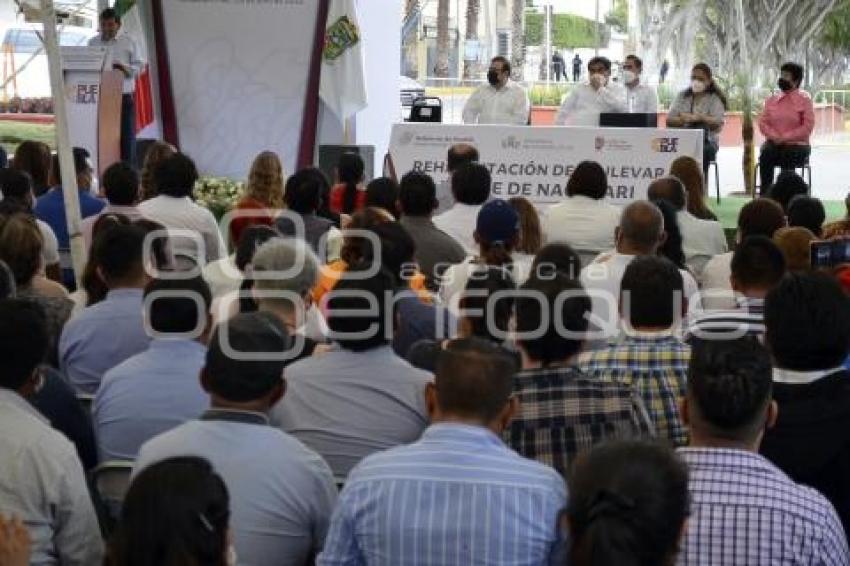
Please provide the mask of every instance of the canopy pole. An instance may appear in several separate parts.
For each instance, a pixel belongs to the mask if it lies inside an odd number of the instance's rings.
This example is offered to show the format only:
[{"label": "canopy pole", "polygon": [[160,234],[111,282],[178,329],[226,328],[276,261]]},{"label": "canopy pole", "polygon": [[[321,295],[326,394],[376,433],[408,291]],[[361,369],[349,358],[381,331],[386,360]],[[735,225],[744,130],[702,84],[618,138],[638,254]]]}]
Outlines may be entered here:
[{"label": "canopy pole", "polygon": [[53,0],[41,0],[41,13],[44,31],[44,41],[48,59],[51,90],[53,95],[57,149],[59,159],[65,210],[74,277],[78,288],[82,285],[81,278],[84,267],[86,254],[81,229],[82,224],[77,180],[68,125],[66,101],[56,25],[56,17]]}]

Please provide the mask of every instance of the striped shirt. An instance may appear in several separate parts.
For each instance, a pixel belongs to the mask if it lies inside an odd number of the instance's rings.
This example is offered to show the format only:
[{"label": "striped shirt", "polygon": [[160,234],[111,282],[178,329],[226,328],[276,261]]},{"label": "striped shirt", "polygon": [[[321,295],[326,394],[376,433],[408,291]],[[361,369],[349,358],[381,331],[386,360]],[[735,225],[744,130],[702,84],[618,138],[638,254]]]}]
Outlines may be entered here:
[{"label": "striped shirt", "polygon": [[514,392],[520,403],[519,411],[503,435],[508,445],[524,456],[553,467],[565,477],[574,459],[581,453],[606,440],[623,439],[652,435],[654,428],[640,398],[626,385],[602,382],[592,379],[575,368],[567,367],[521,370],[515,377]]},{"label": "striped shirt", "polygon": [[690,342],[693,338],[706,339],[736,339],[745,336],[756,336],[762,343],[765,331],[764,316],[764,300],[746,297],[738,299],[738,305],[737,309],[708,311],[697,314],[689,323],[684,336],[685,341]]},{"label": "striped shirt", "polygon": [[691,511],[678,560],[678,565],[789,565],[846,565],[850,563],[844,531],[834,508],[823,496],[812,488],[797,484],[762,456],[741,450],[698,448],[683,448],[678,451],[689,468],[689,489],[691,500]]},{"label": "striped shirt", "polygon": [[554,470],[525,459],[506,447],[496,435],[483,427],[443,423],[430,426],[418,442],[369,456],[354,469],[340,496],[322,554],[318,558],[318,566],[347,565],[479,565],[490,564],[537,565],[548,564],[557,547],[556,517],[566,500],[566,486]]},{"label": "striped shirt", "polygon": [[586,352],[576,361],[579,369],[595,380],[627,384],[641,398],[653,424],[658,437],[669,440],[675,446],[687,445],[688,435],[679,413],[678,402],[685,394],[687,374],[690,357],[690,347],[676,339],[671,331],[650,333],[627,330],[623,341],[595,351]]}]

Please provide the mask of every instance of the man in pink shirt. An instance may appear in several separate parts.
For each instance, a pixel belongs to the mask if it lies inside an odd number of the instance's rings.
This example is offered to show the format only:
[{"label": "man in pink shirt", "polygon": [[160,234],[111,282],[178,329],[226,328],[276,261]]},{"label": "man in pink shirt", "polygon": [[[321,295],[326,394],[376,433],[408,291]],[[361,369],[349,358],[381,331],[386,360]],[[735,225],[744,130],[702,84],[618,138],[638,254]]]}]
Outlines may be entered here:
[{"label": "man in pink shirt", "polygon": [[760,167],[761,193],[765,195],[773,183],[775,167],[780,166],[783,170],[803,166],[810,154],[809,138],[814,128],[814,112],[812,100],[806,92],[799,89],[804,73],[802,66],[791,61],[782,65],[780,78],[776,84],[781,91],[767,100],[758,122],[759,128],[766,140],[761,148]]}]

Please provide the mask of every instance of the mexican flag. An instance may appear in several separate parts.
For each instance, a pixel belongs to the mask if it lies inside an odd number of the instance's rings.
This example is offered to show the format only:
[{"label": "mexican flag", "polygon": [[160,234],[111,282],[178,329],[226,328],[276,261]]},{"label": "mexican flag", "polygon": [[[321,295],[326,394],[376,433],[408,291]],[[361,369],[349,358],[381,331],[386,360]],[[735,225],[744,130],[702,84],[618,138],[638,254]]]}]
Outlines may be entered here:
[{"label": "mexican flag", "polygon": [[359,27],[355,0],[330,0],[323,50],[319,93],[322,100],[342,121],[366,107],[367,101],[361,31]]},{"label": "mexican flag", "polygon": [[142,22],[142,16],[137,0],[116,0],[114,8],[122,18],[122,33],[128,34],[136,44],[141,59],[144,63],[142,70],[136,80],[136,87],[135,94],[137,133],[144,137],[158,138],[158,127],[154,103],[149,52]]}]

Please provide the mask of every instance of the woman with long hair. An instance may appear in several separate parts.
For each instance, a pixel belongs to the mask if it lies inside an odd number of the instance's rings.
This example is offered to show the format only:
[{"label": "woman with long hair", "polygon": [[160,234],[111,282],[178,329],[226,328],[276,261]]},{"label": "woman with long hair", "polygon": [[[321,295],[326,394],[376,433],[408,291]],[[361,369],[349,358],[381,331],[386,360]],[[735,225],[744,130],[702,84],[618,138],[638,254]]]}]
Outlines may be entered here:
[{"label": "woman with long hair", "polygon": [[520,232],[519,239],[516,250],[519,253],[533,256],[539,251],[543,244],[543,238],[540,219],[537,211],[533,204],[527,199],[523,197],[515,197],[508,200],[509,204],[512,206],[519,216],[520,226]]},{"label": "woman with long hair", "polygon": [[104,562],[104,566],[230,566],[236,563],[229,524],[231,515],[229,494],[225,483],[206,459],[186,456],[164,460],[141,471],[132,482],[122,506],[120,521],[108,544]]},{"label": "woman with long hair", "polygon": [[573,566],[671,566],[675,563],[683,530],[689,511],[687,467],[669,447],[654,443],[631,441],[602,444],[579,458],[568,481],[570,497],[563,516],[570,543],[568,563]]},{"label": "woman with long hair", "polygon": [[364,179],[365,165],[362,158],[356,153],[346,152],[340,156],[336,169],[337,183],[331,191],[329,205],[331,212],[339,214],[352,214],[365,206],[366,198],[366,191],[362,184]]},{"label": "woman with long hair", "polygon": [[140,201],[148,200],[157,196],[158,192],[155,174],[157,168],[163,161],[177,153],[176,148],[170,144],[162,141],[157,141],[150,145],[145,154],[140,177],[141,185]]},{"label": "woman with long hair", "polygon": [[238,216],[233,218],[230,224],[231,241],[235,245],[240,241],[242,232],[249,226],[258,225],[272,226],[277,215],[277,211],[283,207],[284,199],[284,181],[285,177],[280,159],[276,153],[269,151],[264,151],[255,158],[251,167],[244,195],[237,203],[235,207],[237,211],[244,211],[245,216]]},{"label": "woman with long hair", "polygon": [[688,270],[686,263],[686,257],[683,248],[683,241],[681,231],[679,225],[675,208],[668,201],[661,199],[651,201],[658,207],[662,214],[664,219],[664,229],[666,236],[663,243],[658,250],[658,255],[664,256],[682,270]]},{"label": "woman with long hair", "polygon": [[715,160],[719,146],[719,134],[725,122],[725,112],[728,106],[728,102],[725,95],[717,85],[710,67],[704,63],[698,63],[693,68],[691,74],[691,85],[685,90],[679,93],[670,108],[667,118],[667,127],[699,129],[703,131],[704,135],[703,160],[703,175],[707,180],[709,163]]},{"label": "woman with long hair", "polygon": [[682,182],[686,190],[686,209],[692,215],[700,219],[717,221],[717,217],[709,208],[706,201],[706,189],[704,174],[698,162],[690,156],[682,156],[674,160],[671,165],[669,174]]}]

